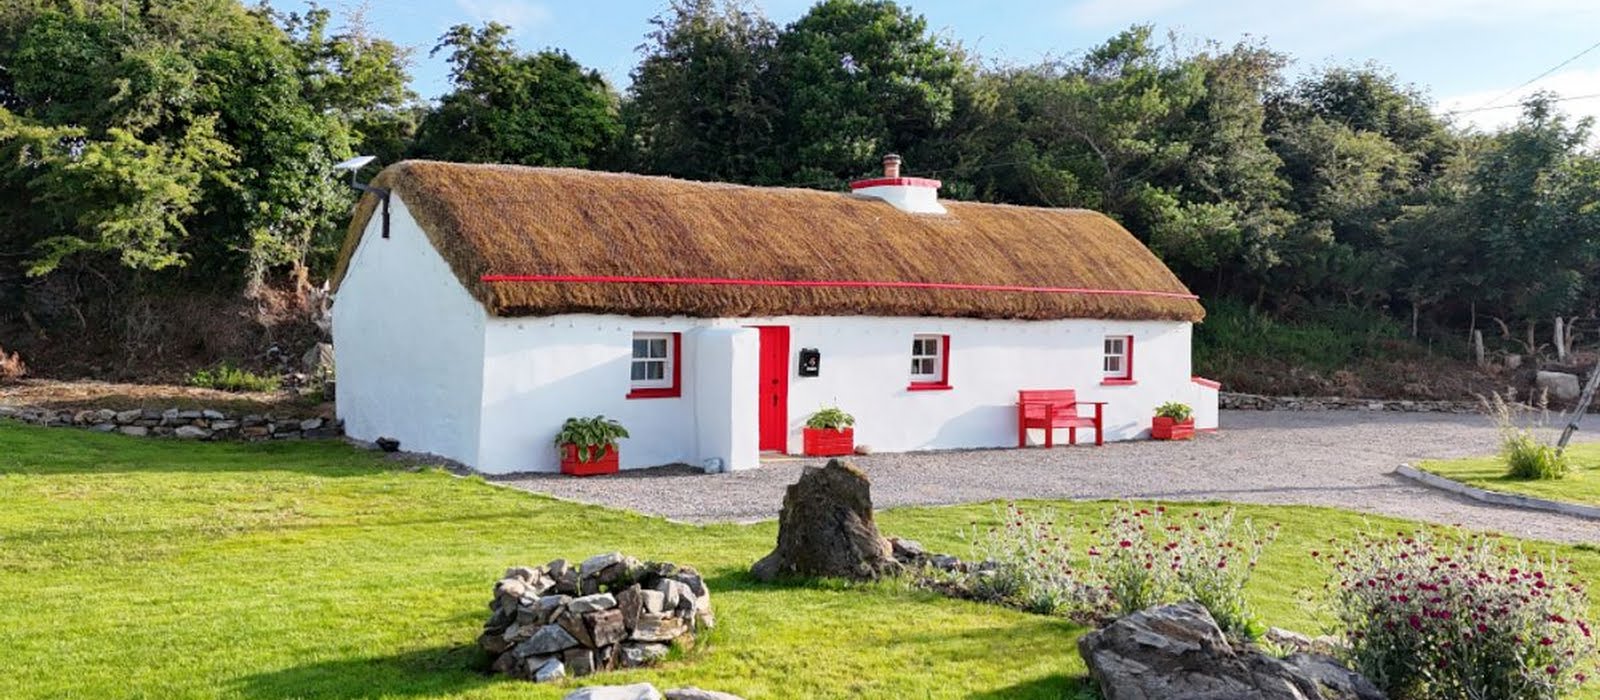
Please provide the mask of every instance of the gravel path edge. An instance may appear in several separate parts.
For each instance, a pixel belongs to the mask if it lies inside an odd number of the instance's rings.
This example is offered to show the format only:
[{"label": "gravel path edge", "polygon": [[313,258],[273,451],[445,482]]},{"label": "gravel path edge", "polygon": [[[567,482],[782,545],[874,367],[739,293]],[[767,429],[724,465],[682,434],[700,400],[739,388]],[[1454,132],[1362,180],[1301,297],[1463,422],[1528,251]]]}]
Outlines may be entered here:
[{"label": "gravel path edge", "polygon": [[1493,505],[1550,512],[1593,520],[1600,520],[1600,507],[1595,507],[1550,500],[1531,496],[1486,490],[1472,486],[1401,463],[1394,471],[1396,475],[1432,488]]}]

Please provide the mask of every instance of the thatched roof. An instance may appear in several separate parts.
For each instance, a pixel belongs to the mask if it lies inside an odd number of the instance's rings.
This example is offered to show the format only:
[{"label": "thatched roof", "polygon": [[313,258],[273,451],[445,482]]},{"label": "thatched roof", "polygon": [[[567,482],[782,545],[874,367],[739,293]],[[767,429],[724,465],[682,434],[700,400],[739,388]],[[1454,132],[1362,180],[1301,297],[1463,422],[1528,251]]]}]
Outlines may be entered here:
[{"label": "thatched roof", "polygon": [[[878,199],[815,190],[750,187],[578,170],[406,161],[387,167],[372,182],[398,195],[466,288],[493,314],[501,316],[608,313],[642,316],[751,317],[787,315],[864,315],[1039,319],[1088,318],[1201,320],[1203,308],[1171,271],[1130,233],[1102,213],[947,201],[948,215],[907,214]],[[358,207],[332,280],[337,286],[377,204],[368,194]]]}]

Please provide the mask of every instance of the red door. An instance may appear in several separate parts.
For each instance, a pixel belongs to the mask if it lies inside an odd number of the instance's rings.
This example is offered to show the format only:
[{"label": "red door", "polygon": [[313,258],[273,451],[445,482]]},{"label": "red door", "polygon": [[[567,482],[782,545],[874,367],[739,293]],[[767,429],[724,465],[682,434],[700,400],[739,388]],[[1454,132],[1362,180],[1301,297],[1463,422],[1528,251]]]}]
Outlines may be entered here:
[{"label": "red door", "polygon": [[788,429],[787,406],[790,328],[783,326],[761,326],[759,338],[760,347],[759,370],[759,450],[785,452],[787,448]]}]

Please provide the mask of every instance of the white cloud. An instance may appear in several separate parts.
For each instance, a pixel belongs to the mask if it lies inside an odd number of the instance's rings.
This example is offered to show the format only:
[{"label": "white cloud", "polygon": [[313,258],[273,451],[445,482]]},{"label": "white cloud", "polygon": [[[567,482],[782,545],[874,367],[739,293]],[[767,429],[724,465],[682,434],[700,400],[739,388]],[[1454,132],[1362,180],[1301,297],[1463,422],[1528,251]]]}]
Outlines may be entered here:
[{"label": "white cloud", "polygon": [[456,4],[460,9],[478,22],[494,21],[511,27],[516,34],[526,33],[548,22],[552,16],[549,8],[542,3],[531,0],[456,0]]},{"label": "white cloud", "polygon": [[[1569,98],[1600,94],[1600,68],[1568,70],[1552,74],[1527,86],[1513,90],[1511,85],[1445,97],[1438,100],[1435,106],[1436,112],[1451,118],[1459,125],[1472,127],[1484,131],[1490,131],[1515,123],[1521,113],[1520,102],[1537,92],[1552,92],[1563,98]],[[1586,116],[1600,117],[1600,96],[1559,102],[1554,106],[1575,118]]]}]

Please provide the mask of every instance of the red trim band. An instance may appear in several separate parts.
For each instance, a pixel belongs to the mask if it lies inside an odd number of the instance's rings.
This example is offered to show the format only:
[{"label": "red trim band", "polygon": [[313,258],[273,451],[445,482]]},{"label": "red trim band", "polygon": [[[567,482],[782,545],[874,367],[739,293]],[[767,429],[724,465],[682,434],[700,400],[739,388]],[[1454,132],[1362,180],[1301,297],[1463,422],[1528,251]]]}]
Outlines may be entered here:
[{"label": "red trim band", "polygon": [[854,190],[871,187],[888,186],[900,186],[923,187],[936,189],[942,186],[942,181],[932,179],[911,177],[896,177],[894,178],[880,178],[859,180],[851,182],[849,187]]},{"label": "red trim band", "polygon": [[1018,285],[993,285],[931,282],[833,280],[772,280],[713,278],[579,275],[516,275],[490,274],[479,277],[482,282],[569,283],[673,284],[772,287],[811,287],[871,288],[876,287],[953,290],[1123,296],[1142,296],[1195,300],[1199,297],[1195,294],[1146,290],[1078,288],[1066,287],[1038,287]]},{"label": "red trim band", "polygon": [[1213,389],[1220,389],[1222,385],[1220,382],[1197,376],[1192,376],[1191,381],[1196,384]]}]

